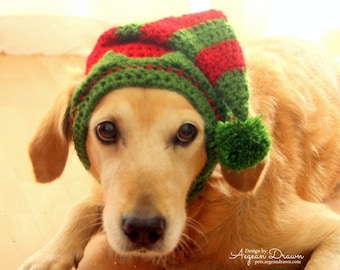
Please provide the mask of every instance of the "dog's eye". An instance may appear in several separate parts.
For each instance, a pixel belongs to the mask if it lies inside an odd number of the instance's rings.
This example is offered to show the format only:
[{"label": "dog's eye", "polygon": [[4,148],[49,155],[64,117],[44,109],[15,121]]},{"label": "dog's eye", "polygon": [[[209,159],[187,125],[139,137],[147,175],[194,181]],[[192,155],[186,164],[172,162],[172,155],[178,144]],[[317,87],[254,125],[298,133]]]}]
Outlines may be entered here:
[{"label": "dog's eye", "polygon": [[195,126],[189,123],[185,123],[187,124],[183,124],[179,129],[176,136],[176,142],[180,144],[188,144],[194,140],[196,138],[197,134],[197,130]]},{"label": "dog's eye", "polygon": [[115,124],[109,121],[104,121],[106,122],[99,123],[96,128],[96,134],[99,140],[104,143],[113,143],[117,140],[118,134],[117,128],[116,128]]}]

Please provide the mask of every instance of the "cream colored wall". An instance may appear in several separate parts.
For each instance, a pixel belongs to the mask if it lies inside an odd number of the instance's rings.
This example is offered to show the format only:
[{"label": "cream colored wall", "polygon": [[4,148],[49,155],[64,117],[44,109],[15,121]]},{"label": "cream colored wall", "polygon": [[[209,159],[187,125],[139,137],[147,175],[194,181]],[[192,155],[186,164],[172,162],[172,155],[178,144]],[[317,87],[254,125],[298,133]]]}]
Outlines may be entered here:
[{"label": "cream colored wall", "polygon": [[240,0],[211,0],[211,7],[217,9],[224,11],[228,16],[230,21],[236,30],[237,34],[241,40],[253,39],[264,36],[291,36],[305,39],[318,44],[329,50],[340,65],[340,15],[339,17],[340,4],[339,0],[317,0],[313,1],[307,0]]},{"label": "cream colored wall", "polygon": [[92,48],[94,43],[99,35],[107,29],[117,25],[133,22],[143,22],[150,21],[169,16],[178,16],[190,12],[189,2],[185,0],[143,0],[139,1],[131,0],[118,1],[106,0],[62,0],[58,1],[50,0],[16,0],[12,1],[0,0],[0,52],[4,52],[8,54],[76,54],[87,55]]},{"label": "cream colored wall", "polygon": [[50,0],[18,0],[10,1],[0,0],[0,51],[11,54],[33,54],[37,53],[50,54],[80,54],[85,55],[89,53],[98,35],[108,28],[117,25],[133,22],[145,22],[168,16],[176,16],[194,11],[195,12],[212,8],[222,10],[227,16],[234,27],[240,40],[252,39],[264,36],[282,35],[300,37],[320,44],[331,50],[335,58],[340,58],[340,16],[338,16],[339,4],[338,0],[247,0],[203,0],[199,1],[193,0],[127,0],[123,1],[101,0],[62,0],[58,1]]},{"label": "cream colored wall", "polygon": [[[190,11],[189,0],[126,0],[122,1],[112,0],[36,0],[14,0],[12,1],[0,0],[0,16],[15,15],[34,15],[69,16],[79,16],[92,18],[113,23],[127,23],[133,21],[145,21],[152,20],[166,16],[185,13]],[[199,3],[203,1],[195,1]]]}]

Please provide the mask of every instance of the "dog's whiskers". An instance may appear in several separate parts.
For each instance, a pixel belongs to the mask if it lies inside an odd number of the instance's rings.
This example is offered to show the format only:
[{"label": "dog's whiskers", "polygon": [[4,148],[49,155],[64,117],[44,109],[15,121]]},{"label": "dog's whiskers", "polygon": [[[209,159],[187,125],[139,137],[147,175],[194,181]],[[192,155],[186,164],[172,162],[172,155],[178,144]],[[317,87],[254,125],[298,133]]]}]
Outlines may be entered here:
[{"label": "dog's whiskers", "polygon": [[[193,249],[195,248],[201,252],[203,255],[203,250],[200,244],[195,240],[186,232],[184,231],[182,234],[178,244],[178,248],[184,250],[186,254],[190,254],[194,252]],[[207,242],[207,238],[205,234],[204,233],[204,228],[199,222],[189,217],[187,219],[187,228],[191,228],[192,230],[196,232]]]},{"label": "dog's whiskers", "polygon": [[84,233],[86,231],[91,230],[98,231],[98,232],[103,230],[103,225],[101,221],[96,221],[96,222],[85,224],[85,226],[79,229],[77,233],[80,234]]},{"label": "dog's whiskers", "polygon": [[187,220],[187,226],[191,228],[204,238],[207,242],[208,241],[206,236],[204,232],[204,228],[203,225],[196,220],[192,218],[188,217]]},{"label": "dog's whiskers", "polygon": [[166,260],[165,259],[163,256],[157,256],[152,258],[152,263],[156,265],[165,265]]},{"label": "dog's whiskers", "polygon": [[200,253],[204,254],[204,252],[201,246],[198,242],[188,235],[184,233],[183,233],[181,238],[179,244],[183,250],[184,250],[187,255],[192,254],[194,253],[194,249],[199,251]]}]

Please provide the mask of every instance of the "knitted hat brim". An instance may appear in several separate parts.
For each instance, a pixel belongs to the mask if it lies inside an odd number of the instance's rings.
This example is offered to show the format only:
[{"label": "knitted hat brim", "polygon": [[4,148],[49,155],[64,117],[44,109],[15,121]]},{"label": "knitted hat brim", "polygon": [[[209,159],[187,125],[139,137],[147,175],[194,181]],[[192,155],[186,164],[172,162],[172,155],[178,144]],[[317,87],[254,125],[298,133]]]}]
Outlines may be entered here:
[{"label": "knitted hat brim", "polygon": [[92,113],[99,102],[105,95],[114,90],[129,86],[134,87],[154,88],[172,90],[185,97],[201,115],[205,123],[205,132],[207,156],[207,163],[196,179],[191,188],[188,195],[189,200],[195,197],[204,187],[206,181],[209,177],[217,163],[217,159],[215,151],[214,134],[218,122],[215,113],[212,109],[209,100],[216,99],[215,94],[208,82],[204,80],[200,70],[190,61],[186,60],[180,52],[175,52],[167,54],[158,58],[130,58],[111,52],[107,52],[103,58],[94,67],[84,82],[75,92],[72,99],[71,110],[70,114],[72,119],[73,138],[78,156],[86,169],[90,169],[91,165],[87,155],[86,144],[88,129],[88,125]]}]

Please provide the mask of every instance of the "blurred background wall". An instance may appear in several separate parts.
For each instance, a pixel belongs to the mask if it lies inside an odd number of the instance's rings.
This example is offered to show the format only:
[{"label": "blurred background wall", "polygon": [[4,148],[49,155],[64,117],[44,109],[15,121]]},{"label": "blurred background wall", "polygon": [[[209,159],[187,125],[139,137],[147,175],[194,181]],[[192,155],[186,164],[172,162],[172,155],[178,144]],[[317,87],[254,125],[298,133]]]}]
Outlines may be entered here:
[{"label": "blurred background wall", "polygon": [[131,22],[145,22],[172,15],[177,16],[185,13],[196,12],[213,8],[222,10],[228,17],[241,40],[266,36],[274,36],[281,35],[298,37],[316,42],[332,51],[335,57],[340,61],[340,18],[339,13],[340,2],[336,0],[203,0],[126,0],[122,1],[110,0],[11,0],[0,0],[0,52],[8,54],[78,54],[85,55],[90,51],[99,34],[110,27]]}]

